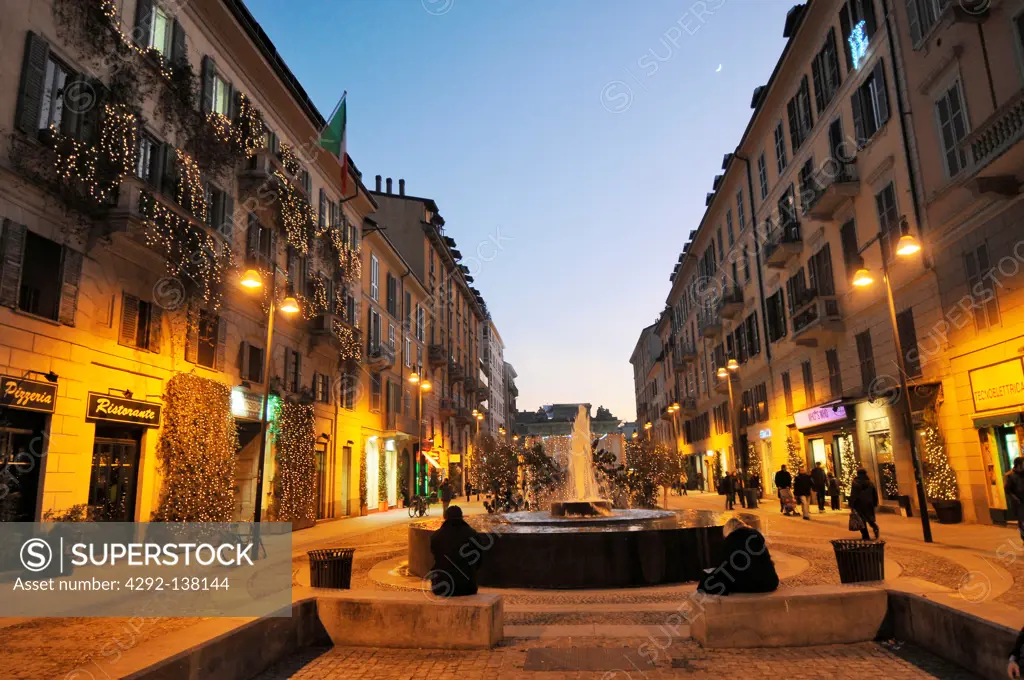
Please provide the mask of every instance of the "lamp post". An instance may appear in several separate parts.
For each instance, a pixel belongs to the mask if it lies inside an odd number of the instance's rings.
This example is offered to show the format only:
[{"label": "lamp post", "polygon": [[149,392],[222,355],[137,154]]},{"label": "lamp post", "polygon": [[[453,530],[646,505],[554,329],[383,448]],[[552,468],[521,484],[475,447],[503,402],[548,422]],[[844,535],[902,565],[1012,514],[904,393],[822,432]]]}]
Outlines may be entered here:
[{"label": "lamp post", "polygon": [[[905,430],[909,439],[911,460],[914,467],[917,493],[921,518],[923,537],[925,542],[933,542],[927,506],[923,466],[917,448],[907,382],[903,350],[899,336],[894,300],[886,257],[883,251],[881,267],[888,305],[891,328],[895,345],[897,366],[900,387],[899,406]],[[897,244],[895,251],[899,257],[909,257],[919,252],[922,248],[915,238],[908,233],[908,226],[904,218],[900,225],[902,235]],[[874,278],[869,270],[862,265],[856,272],[852,281],[853,285],[859,288],[866,288],[874,283]],[[870,246],[885,236],[881,231],[857,251],[859,256]]]},{"label": "lamp post", "polygon": [[731,374],[736,372],[739,368],[738,362],[734,359],[729,359],[726,366],[719,367],[716,374],[719,379],[725,379],[728,387],[729,409],[729,424],[732,435],[734,454],[734,460],[738,461],[740,454],[740,436],[738,424],[735,418],[735,408]]},{"label": "lamp post", "polygon": [[[423,419],[422,415],[423,393],[428,392],[433,388],[428,379],[421,379],[417,372],[412,372],[408,378],[409,382],[417,386],[418,403],[417,414],[418,421],[417,430],[417,457],[421,463],[425,458],[422,451],[423,445]],[[413,482],[414,488],[410,489],[410,496],[415,495],[415,480],[409,480]]]},{"label": "lamp post", "polygon": [[650,431],[652,427],[652,423],[648,420],[643,426],[646,433],[646,438],[650,439],[651,435]]},{"label": "lamp post", "polygon": [[[262,520],[262,499],[267,440],[268,416],[270,389],[270,368],[276,303],[275,299],[277,268],[276,263],[270,262],[271,278],[269,294],[269,305],[263,369],[264,392],[261,410],[260,433],[260,450],[257,468],[256,493],[253,521],[257,526]],[[262,288],[264,282],[256,269],[247,269],[240,281],[240,285],[250,290]],[[297,313],[300,309],[294,296],[286,296],[279,310],[289,315]],[[255,531],[256,545],[259,546],[258,527]]]}]

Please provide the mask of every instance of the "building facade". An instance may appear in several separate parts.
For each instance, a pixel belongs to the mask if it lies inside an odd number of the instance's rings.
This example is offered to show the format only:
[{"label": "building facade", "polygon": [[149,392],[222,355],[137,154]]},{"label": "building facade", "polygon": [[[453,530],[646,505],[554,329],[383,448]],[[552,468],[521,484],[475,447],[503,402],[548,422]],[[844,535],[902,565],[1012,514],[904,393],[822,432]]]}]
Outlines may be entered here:
[{"label": "building facade", "polygon": [[514,429],[515,417],[517,410],[518,389],[516,382],[518,375],[511,363],[504,361],[502,368],[504,375],[504,387],[505,393],[504,397],[505,413],[504,417],[506,425],[506,429],[510,432]]},{"label": "building facade", "polygon": [[481,359],[482,381],[486,382],[488,387],[486,407],[486,417],[484,421],[488,434],[496,438],[506,438],[510,436],[507,418],[504,351],[504,345],[493,321],[489,319],[482,326],[484,335],[483,340],[483,355]]}]

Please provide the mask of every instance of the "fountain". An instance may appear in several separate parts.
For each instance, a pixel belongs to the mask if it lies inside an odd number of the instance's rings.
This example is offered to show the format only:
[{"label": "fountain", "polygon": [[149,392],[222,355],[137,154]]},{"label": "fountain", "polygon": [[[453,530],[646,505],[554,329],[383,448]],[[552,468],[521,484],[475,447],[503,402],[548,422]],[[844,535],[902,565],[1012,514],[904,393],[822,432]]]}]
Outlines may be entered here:
[{"label": "fountain", "polygon": [[[564,500],[553,502],[550,511],[530,511],[468,516],[466,521],[481,534],[465,549],[479,555],[478,584],[501,588],[614,588],[668,584],[697,580],[705,569],[721,562],[722,526],[733,513],[690,510],[614,509],[610,500],[601,498],[593,467],[589,411],[580,405],[572,430]],[[409,525],[408,571],[412,575],[424,577],[434,568],[429,539],[442,521],[429,518]],[[744,520],[754,527],[760,526],[757,516],[743,515]]]}]

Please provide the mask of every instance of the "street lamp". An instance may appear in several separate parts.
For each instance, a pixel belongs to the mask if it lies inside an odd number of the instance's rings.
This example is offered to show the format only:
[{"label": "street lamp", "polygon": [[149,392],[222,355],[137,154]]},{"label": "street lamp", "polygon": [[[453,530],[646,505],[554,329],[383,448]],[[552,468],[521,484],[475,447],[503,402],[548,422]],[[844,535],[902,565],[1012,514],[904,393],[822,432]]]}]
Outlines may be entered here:
[{"label": "street lamp", "polygon": [[[263,369],[264,391],[261,410],[260,433],[260,451],[257,469],[256,494],[253,520],[255,524],[261,523],[262,509],[262,499],[267,440],[269,398],[270,394],[270,368],[276,300],[275,302],[277,265],[270,261],[271,273],[271,280],[269,294],[269,305]],[[262,277],[256,269],[248,269],[240,280],[240,285],[252,291],[263,287]],[[299,311],[296,299],[289,295],[282,304],[279,310],[287,314],[293,314]],[[255,544],[259,544],[257,530]]]},{"label": "street lamp", "polygon": [[[408,379],[410,383],[417,385],[418,404],[417,413],[418,420],[417,433],[418,441],[417,446],[417,450],[419,461],[422,465],[424,457],[422,449],[423,447],[423,420],[422,415],[423,393],[431,390],[432,386],[428,379],[424,378],[422,380],[417,372],[412,372]],[[409,490],[412,496],[415,488]]]},{"label": "street lamp", "polygon": [[652,427],[652,423],[648,420],[644,425],[643,427],[647,434],[646,435],[649,440],[650,438],[650,431]]},{"label": "street lamp", "polygon": [[719,367],[716,374],[719,379],[725,379],[728,387],[729,409],[729,423],[732,435],[734,454],[734,461],[741,461],[740,446],[740,436],[738,423],[736,421],[734,398],[731,374],[739,370],[739,365],[736,360],[731,358],[727,362],[726,366]]},{"label": "street lamp", "polygon": [[[928,514],[922,462],[918,453],[914,430],[906,375],[904,355],[898,331],[896,311],[886,258],[884,251],[881,266],[889,311],[890,321],[896,352],[896,359],[900,385],[900,410],[910,445],[910,453],[915,472],[918,501],[919,502],[923,537],[925,542],[933,542]],[[897,244],[895,251],[898,256],[909,257],[921,251],[920,243],[908,232],[909,228],[904,218],[900,225],[902,235]],[[869,270],[862,266],[857,271],[852,281],[853,285],[859,288],[867,288],[875,281]],[[876,235],[867,242],[858,251],[858,257],[870,246],[885,236],[880,230]]]}]

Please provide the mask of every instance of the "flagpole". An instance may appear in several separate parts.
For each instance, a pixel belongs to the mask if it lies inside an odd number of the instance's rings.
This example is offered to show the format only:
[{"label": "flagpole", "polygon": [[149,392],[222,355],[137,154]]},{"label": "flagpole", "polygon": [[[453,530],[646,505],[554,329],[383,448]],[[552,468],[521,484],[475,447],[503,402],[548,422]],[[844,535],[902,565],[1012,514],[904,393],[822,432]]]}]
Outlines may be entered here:
[{"label": "flagpole", "polygon": [[335,107],[332,111],[330,115],[325,119],[325,123],[319,132],[320,136],[326,130],[334,116],[338,111],[347,96],[347,90],[345,90],[342,95]]}]

